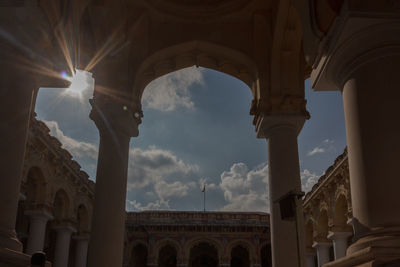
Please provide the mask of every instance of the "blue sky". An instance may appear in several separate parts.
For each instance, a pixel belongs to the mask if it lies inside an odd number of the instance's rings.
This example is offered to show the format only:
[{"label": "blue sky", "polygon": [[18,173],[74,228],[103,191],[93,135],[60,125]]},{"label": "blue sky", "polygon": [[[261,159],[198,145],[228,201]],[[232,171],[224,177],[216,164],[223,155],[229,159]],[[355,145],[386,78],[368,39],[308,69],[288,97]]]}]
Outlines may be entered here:
[{"label": "blue sky", "polygon": [[[192,67],[162,77],[152,82],[145,90],[142,103],[144,114],[139,137],[131,139],[131,143],[128,179],[127,210],[165,209],[186,210],[201,210],[203,206],[202,183],[207,182],[207,196],[206,209],[211,210],[268,211],[267,141],[256,137],[249,110],[252,97],[250,90],[244,83],[230,76],[212,70]],[[310,89],[310,82],[305,81],[307,108],[311,114],[311,119],[307,121],[299,137],[299,152],[303,187],[306,192],[342,152],[346,144],[342,101],[340,92],[315,92]],[[99,138],[95,124],[87,117],[90,110],[88,101],[93,91],[92,81],[88,78],[89,84],[80,98],[64,89],[46,88],[40,89],[36,105],[37,116],[49,126],[52,135],[56,136],[71,153],[94,181]]]}]

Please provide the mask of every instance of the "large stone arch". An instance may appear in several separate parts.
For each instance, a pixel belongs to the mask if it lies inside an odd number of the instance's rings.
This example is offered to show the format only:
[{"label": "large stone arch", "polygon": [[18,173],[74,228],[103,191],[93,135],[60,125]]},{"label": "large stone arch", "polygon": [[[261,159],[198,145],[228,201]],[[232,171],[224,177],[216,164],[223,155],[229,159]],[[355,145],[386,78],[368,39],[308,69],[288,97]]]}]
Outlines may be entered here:
[{"label": "large stone arch", "polygon": [[56,191],[53,203],[53,212],[55,220],[56,221],[60,221],[68,219],[71,217],[70,210],[71,201],[67,193],[64,189],[58,189],[60,190]]},{"label": "large stone arch", "polygon": [[158,259],[161,249],[166,246],[171,246],[176,250],[177,254],[177,259],[182,259],[184,253],[181,245],[179,242],[173,239],[169,238],[165,238],[157,242],[154,247],[153,255],[156,259],[156,262],[158,262]]},{"label": "large stone arch", "polygon": [[233,267],[248,267],[252,266],[252,261],[249,249],[245,246],[242,245],[244,244],[238,244],[232,248],[230,258],[230,266]]},{"label": "large stone arch", "polygon": [[202,237],[204,238],[194,238],[190,240],[188,240],[185,244],[184,256],[184,260],[188,262],[189,266],[190,267],[190,260],[191,252],[193,248],[201,243],[206,243],[212,246],[216,251],[218,256],[218,260],[220,263],[223,262],[224,255],[224,247],[221,242],[217,239],[213,238],[208,238]]},{"label": "large stone arch", "polygon": [[272,252],[271,243],[269,242],[265,242],[261,244],[259,249],[260,261],[260,266],[263,267],[272,267]]},{"label": "large stone arch", "polygon": [[33,166],[29,168],[26,176],[27,198],[28,207],[39,206],[44,205],[48,202],[47,195],[49,190],[48,185],[48,179],[45,174],[42,168],[37,166]]},{"label": "large stone arch", "polygon": [[176,247],[170,244],[164,244],[166,245],[162,246],[158,252],[157,262],[159,267],[176,267],[178,263],[178,251]]},{"label": "large stone arch", "polygon": [[333,222],[333,229],[334,231],[338,231],[351,232],[352,228],[347,224],[349,211],[348,210],[348,200],[345,194],[339,194],[336,198],[335,205],[334,203]]},{"label": "large stone arch", "polygon": [[208,68],[222,72],[237,78],[246,84],[252,89],[253,93],[257,90],[258,69],[255,62],[245,54],[232,48],[209,42],[203,41],[190,41],[159,49],[142,61],[136,73],[134,83],[134,94],[140,98],[147,85],[153,80],[164,75],[187,67],[198,66]]},{"label": "large stone arch", "polygon": [[90,215],[88,209],[84,204],[80,204],[77,209],[76,220],[77,218],[77,229],[78,233],[84,234],[89,232],[90,224]]},{"label": "large stone arch", "polygon": [[254,263],[258,257],[255,248],[253,244],[247,240],[241,239],[240,239],[229,243],[226,249],[227,258],[230,258],[232,251],[235,247],[240,246],[241,246],[247,250],[249,255],[250,264]]},{"label": "large stone arch", "polygon": [[138,241],[138,242],[133,243],[131,247],[130,246],[129,257],[129,266],[140,267],[146,267],[148,259],[149,253],[148,245],[146,243]]},{"label": "large stone arch", "polygon": [[220,266],[220,265],[223,261],[216,247],[210,243],[206,241],[200,241],[190,248],[188,262],[188,266],[191,267],[197,267],[204,266],[215,267]]},{"label": "large stone arch", "polygon": [[217,250],[218,254],[219,260],[222,260],[223,254],[224,256],[224,251],[222,243],[218,240],[213,238],[194,238],[185,243],[185,247],[187,248],[185,251],[185,258],[188,259],[189,259],[190,255],[190,250],[195,246],[201,243],[208,243],[214,247]]},{"label": "large stone arch", "polygon": [[327,209],[322,209],[320,212],[317,223],[316,232],[316,239],[319,241],[331,242],[327,238],[329,231],[329,214]]}]

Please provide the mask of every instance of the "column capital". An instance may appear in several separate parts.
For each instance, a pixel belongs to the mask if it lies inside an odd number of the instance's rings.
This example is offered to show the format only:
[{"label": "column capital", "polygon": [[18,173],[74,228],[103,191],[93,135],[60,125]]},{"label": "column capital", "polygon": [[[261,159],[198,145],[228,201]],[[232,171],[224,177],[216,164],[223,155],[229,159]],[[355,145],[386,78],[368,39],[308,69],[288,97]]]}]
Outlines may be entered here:
[{"label": "column capital", "polygon": [[44,210],[26,210],[24,213],[25,215],[31,217],[29,218],[33,218],[45,221],[52,220],[54,219],[53,215],[49,212]]},{"label": "column capital", "polygon": [[112,132],[113,134],[117,133],[129,137],[136,137],[139,133],[138,127],[141,122],[143,115],[140,102],[128,104],[109,96],[101,95],[97,95],[89,100],[92,107],[89,117],[94,121],[101,135]]},{"label": "column capital", "polygon": [[327,237],[329,239],[334,240],[341,239],[339,240],[346,239],[354,234],[351,232],[330,232]]},{"label": "column capital", "polygon": [[82,241],[89,241],[90,237],[90,235],[88,234],[79,234],[77,235],[73,235],[72,238],[73,240]]},{"label": "column capital", "polygon": [[290,129],[296,132],[296,136],[299,134],[305,122],[308,118],[306,114],[270,114],[261,116],[257,122],[256,126],[257,138],[267,138],[267,139],[271,136],[275,134],[279,134],[282,129]]},{"label": "column capital", "polygon": [[314,242],[312,246],[312,247],[317,249],[322,248],[328,248],[332,246],[332,243],[330,242]]},{"label": "column capital", "polygon": [[72,227],[73,226],[63,225],[58,225],[60,226],[56,226],[52,227],[53,230],[57,232],[60,232],[71,233],[71,234],[76,232],[76,228]]},{"label": "column capital", "polygon": [[343,7],[342,13],[336,20],[332,28],[320,45],[320,52],[314,64],[311,76],[311,86],[316,90],[321,91],[342,90],[345,83],[357,69],[370,62],[372,62],[376,59],[394,55],[400,55],[400,20],[393,13],[371,12],[352,12]]}]

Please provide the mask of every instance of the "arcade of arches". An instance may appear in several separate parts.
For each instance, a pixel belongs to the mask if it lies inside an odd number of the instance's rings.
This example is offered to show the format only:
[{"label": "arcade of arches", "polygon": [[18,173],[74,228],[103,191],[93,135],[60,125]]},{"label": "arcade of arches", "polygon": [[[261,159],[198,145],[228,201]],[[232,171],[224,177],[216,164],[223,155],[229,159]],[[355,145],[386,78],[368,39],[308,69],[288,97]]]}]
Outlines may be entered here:
[{"label": "arcade of arches", "polygon": [[[141,97],[147,84],[161,75],[193,65],[211,68],[234,76],[246,83],[251,90],[253,97],[250,113],[253,117],[257,137],[267,139],[268,145],[272,265],[280,267],[304,266],[309,254],[316,251],[319,266],[333,256],[337,260],[325,266],[398,266],[400,258],[400,212],[398,168],[400,145],[399,103],[400,96],[398,71],[400,67],[400,2],[396,0],[275,0],[219,0],[211,1],[191,0],[9,0],[0,2],[0,62],[2,77],[0,84],[1,157],[0,164],[0,260],[11,266],[23,265],[27,258],[15,229],[20,192],[28,188],[26,198],[30,222],[27,249],[45,246],[46,242],[56,242],[48,249],[56,266],[64,266],[68,259],[72,233],[90,229],[90,244],[88,250],[88,267],[122,266],[123,261],[127,164],[130,139],[139,135],[139,126],[142,118]],[[43,152],[48,148],[42,144],[34,157],[38,161],[46,159],[55,166],[62,165],[56,171],[33,168],[24,173],[24,156],[29,154],[28,127],[39,87],[65,87],[69,84],[59,73],[66,71],[71,74],[75,68],[92,72],[96,82],[90,117],[99,129],[100,139],[95,195],[91,185],[73,162],[66,164]],[[299,198],[301,189],[297,137],[309,116],[304,97],[304,79],[310,77],[314,90],[337,90],[342,92],[346,127],[350,181],[339,190],[351,190],[351,213],[342,214],[343,210],[350,209],[350,194],[343,192],[333,196],[325,186],[307,198],[305,208],[311,219],[302,219],[303,207]],[[82,187],[49,188],[49,178],[65,177],[74,185],[84,180]],[[74,196],[81,195],[81,189],[94,195],[93,205],[79,204]],[[82,256],[87,246],[87,239],[79,238],[75,240]],[[47,220],[55,223],[46,239],[43,234]],[[354,233],[351,245],[346,249],[349,227],[349,222]],[[320,199],[319,206],[311,199]],[[207,260],[214,260],[209,252]],[[311,245],[310,232],[315,242]],[[237,255],[246,255],[241,249]],[[199,264],[205,261],[200,255]]]},{"label": "arcade of arches", "polygon": [[[43,123],[31,117],[18,209],[16,224],[17,235],[23,246],[23,251],[28,255],[35,251],[44,250],[53,266],[85,267],[94,197],[94,185],[67,151],[61,148],[60,142],[49,134],[49,128]],[[123,266],[130,267],[153,266],[220,266],[243,267],[272,267],[269,220],[268,214],[260,213],[151,211],[153,212],[131,212],[127,213],[124,247]],[[352,217],[347,149],[324,174],[303,201],[305,228],[305,239],[307,267],[316,267],[325,264],[333,264],[335,259],[344,258],[347,248],[353,241],[353,232],[348,223]]]}]

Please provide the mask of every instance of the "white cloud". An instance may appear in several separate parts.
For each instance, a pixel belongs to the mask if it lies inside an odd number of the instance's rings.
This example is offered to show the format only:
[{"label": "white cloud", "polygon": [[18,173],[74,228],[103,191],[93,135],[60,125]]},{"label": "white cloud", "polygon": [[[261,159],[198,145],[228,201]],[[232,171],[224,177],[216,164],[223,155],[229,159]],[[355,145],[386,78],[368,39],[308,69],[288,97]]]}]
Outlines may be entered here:
[{"label": "white cloud", "polygon": [[151,82],[144,91],[142,99],[145,105],[150,108],[163,111],[172,111],[179,107],[190,109],[194,108],[194,106],[189,89],[193,84],[203,84],[204,80],[202,70],[201,68],[191,67],[174,72],[161,77]]},{"label": "white cloud", "polygon": [[307,192],[311,191],[312,188],[314,184],[316,184],[320,176],[315,173],[313,173],[306,169],[305,169],[301,172],[301,176],[302,190],[307,193]]},{"label": "white cloud", "polygon": [[193,183],[189,183],[185,184],[179,181],[171,182],[173,183],[168,183],[164,181],[159,181],[155,184],[154,188],[158,196],[162,201],[166,198],[174,197],[181,198],[187,196],[188,194],[189,189],[193,187]]},{"label": "white cloud", "polygon": [[128,211],[135,211],[154,210],[161,210],[170,209],[169,202],[170,201],[159,200],[152,202],[146,204],[148,205],[143,205],[142,203],[135,201],[137,200],[130,201],[132,200],[127,200],[126,203],[126,207]]},{"label": "white cloud", "polygon": [[322,141],[320,145],[319,145],[312,150],[307,153],[307,156],[312,156],[319,153],[324,153],[328,151],[336,151],[336,150],[333,144],[334,144],[334,141],[329,139],[326,139]]},{"label": "white cloud", "polygon": [[312,156],[319,153],[324,153],[325,151],[325,149],[320,147],[315,147],[315,148],[307,153],[308,156]]},{"label": "white cloud", "polygon": [[[128,169],[128,190],[135,188],[143,188],[150,185],[155,185],[158,183],[172,179],[182,179],[198,171],[198,165],[187,164],[182,160],[177,158],[172,152],[154,147],[150,147],[149,149],[143,150],[139,148],[130,149],[130,157]],[[166,194],[164,191],[160,190],[161,194]]]},{"label": "white cloud", "polygon": [[265,164],[259,166],[249,171],[245,163],[236,163],[231,166],[230,171],[224,171],[221,175],[221,180],[220,187],[224,193],[224,197],[228,204],[223,207],[222,210],[241,211],[258,211],[267,212],[269,209],[268,198],[269,194],[267,189],[268,185],[268,178],[267,165]]},{"label": "white cloud", "polygon": [[87,158],[97,159],[98,151],[98,147],[90,143],[79,141],[65,135],[61,129],[56,121],[43,121],[47,126],[50,130],[50,134],[58,139],[62,143],[63,147],[67,150],[76,158],[89,157]]}]

